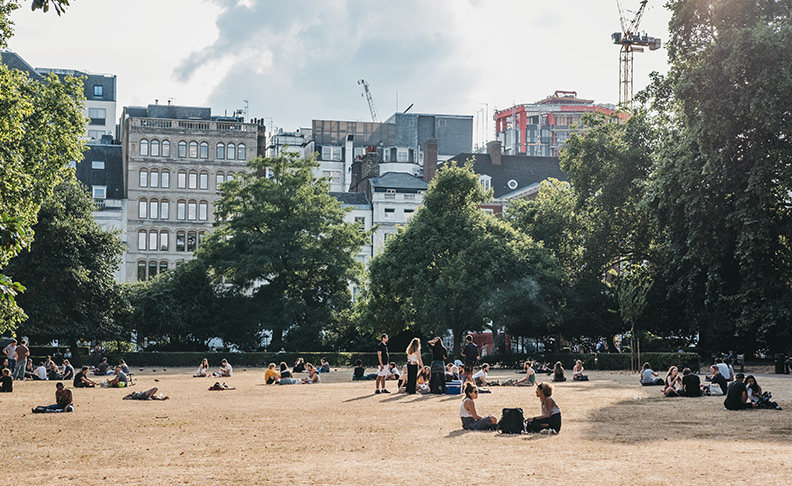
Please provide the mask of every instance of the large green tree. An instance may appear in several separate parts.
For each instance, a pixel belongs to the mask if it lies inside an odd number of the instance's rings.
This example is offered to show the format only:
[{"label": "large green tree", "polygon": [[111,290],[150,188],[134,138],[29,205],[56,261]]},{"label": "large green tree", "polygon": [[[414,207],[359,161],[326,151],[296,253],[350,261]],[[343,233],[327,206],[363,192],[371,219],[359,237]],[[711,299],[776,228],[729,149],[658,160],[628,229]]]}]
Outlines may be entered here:
[{"label": "large green tree", "polygon": [[28,289],[16,299],[29,318],[20,325],[19,331],[36,341],[63,340],[73,343],[80,339],[116,339],[121,329],[117,324],[115,312],[123,308],[120,289],[114,278],[114,272],[120,263],[124,247],[117,235],[102,230],[93,219],[94,202],[86,188],[70,178],[56,186],[53,192],[45,201],[38,214],[38,220],[33,228],[35,239],[28,249],[13,258],[7,267],[8,273],[23,284]]},{"label": "large green tree", "polygon": [[354,259],[367,238],[355,224],[344,221],[345,212],[338,201],[329,194],[327,181],[314,177],[312,172],[318,165],[314,158],[303,159],[291,152],[275,158],[258,158],[250,162],[249,171],[237,179],[223,184],[216,214],[222,222],[197,253],[217,279],[222,279],[232,293],[246,298],[247,314],[259,328],[271,330],[273,343],[280,343],[284,337],[296,348],[307,349],[319,345],[323,330],[332,327],[351,306],[350,283],[358,281],[363,266]]},{"label": "large green tree", "polygon": [[369,325],[395,333],[411,328],[424,334],[443,334],[450,329],[454,336],[454,349],[458,350],[463,332],[479,330],[490,321],[520,334],[545,334],[549,323],[553,321],[557,310],[558,266],[548,253],[526,236],[517,232],[507,223],[481,211],[479,207],[491,195],[484,191],[470,165],[460,166],[451,161],[444,166],[430,184],[423,205],[398,235],[390,240],[382,253],[373,259],[369,269],[370,281],[366,303],[365,319]]}]

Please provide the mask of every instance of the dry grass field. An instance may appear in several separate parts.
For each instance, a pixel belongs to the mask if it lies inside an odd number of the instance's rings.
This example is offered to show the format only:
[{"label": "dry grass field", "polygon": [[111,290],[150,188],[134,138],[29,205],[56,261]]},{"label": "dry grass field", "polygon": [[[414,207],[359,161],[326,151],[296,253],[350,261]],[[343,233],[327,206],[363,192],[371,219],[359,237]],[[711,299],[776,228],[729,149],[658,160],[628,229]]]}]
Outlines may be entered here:
[{"label": "dry grass field", "polygon": [[[351,369],[340,369],[325,375],[319,385],[262,386],[263,369],[239,370],[225,382],[237,390],[219,392],[206,390],[216,379],[190,377],[192,370],[137,371],[134,392],[157,386],[172,399],[162,402],[121,401],[126,389],[74,389],[75,413],[32,415],[30,407],[54,403],[54,382],[16,382],[14,393],[0,395],[0,415],[4,424],[0,439],[8,474],[15,484],[296,484],[403,485],[516,484],[580,485],[789,484],[792,467],[792,376],[759,374],[757,380],[785,410],[725,412],[721,397],[661,399],[658,387],[639,387],[636,376],[624,373],[590,372],[591,381],[558,383],[554,395],[563,413],[563,429],[558,436],[531,435],[507,436],[492,432],[461,431],[458,396],[374,395],[374,381],[351,382]],[[538,414],[538,402],[532,388],[495,387],[476,402],[479,412],[500,415],[501,408],[522,406],[527,416]],[[510,371],[495,371],[490,377],[509,378],[519,376]]]}]

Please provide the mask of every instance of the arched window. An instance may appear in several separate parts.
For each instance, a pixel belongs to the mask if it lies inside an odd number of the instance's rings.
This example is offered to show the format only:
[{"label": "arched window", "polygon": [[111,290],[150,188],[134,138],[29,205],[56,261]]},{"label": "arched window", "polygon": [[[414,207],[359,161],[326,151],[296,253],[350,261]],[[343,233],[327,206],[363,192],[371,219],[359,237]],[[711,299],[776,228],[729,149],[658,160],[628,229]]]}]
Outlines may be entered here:
[{"label": "arched window", "polygon": [[178,144],[178,157],[183,158],[187,157],[187,143],[184,141],[180,141]]},{"label": "arched window", "polygon": [[230,172],[226,174],[226,182],[233,181],[235,178],[234,173],[232,172]]},{"label": "arched window", "polygon": [[208,152],[209,146],[207,142],[201,142],[200,147],[200,158],[205,159],[209,158],[208,157]]},{"label": "arched window", "polygon": [[163,142],[162,140],[162,146],[161,155],[164,157],[170,157],[170,143],[168,140],[164,140]]},{"label": "arched window", "polygon": [[140,139],[140,155],[143,156],[148,156],[149,154],[149,144],[148,140],[144,139]]},{"label": "arched window", "polygon": [[153,278],[157,275],[158,265],[157,261],[148,261],[149,278]]},{"label": "arched window", "polygon": [[168,170],[162,170],[161,173],[161,184],[160,184],[162,188],[169,188],[169,178],[170,174]]},{"label": "arched window", "polygon": [[243,144],[239,144],[237,153],[238,157],[238,160],[246,160],[246,146]]},{"label": "arched window", "polygon": [[148,204],[146,199],[140,199],[138,202],[138,218],[141,219],[146,219],[148,216]]},{"label": "arched window", "polygon": [[187,180],[187,175],[186,171],[182,170],[180,170],[177,174],[177,188],[180,189],[184,189],[186,188]]},{"label": "arched window", "polygon": [[182,200],[178,200],[180,201],[177,201],[177,219],[180,220],[185,220],[186,218],[186,201]]},{"label": "arched window", "polygon": [[188,188],[191,189],[197,189],[198,179],[198,173],[195,171],[190,171],[188,175]]},{"label": "arched window", "polygon": [[198,156],[198,143],[192,140],[189,144],[189,157],[192,158],[197,158]]},{"label": "arched window", "polygon": [[193,221],[197,219],[197,202],[193,200],[189,200],[187,204],[187,219],[191,221]]},{"label": "arched window", "polygon": [[159,246],[160,251],[169,251],[169,232],[165,230],[163,230],[160,234],[160,248]]},{"label": "arched window", "polygon": [[225,176],[224,172],[220,171],[219,170],[216,174],[216,190],[219,190],[221,184],[225,182]]},{"label": "arched window", "polygon": [[170,219],[169,218],[169,201],[166,199],[164,199],[160,201],[160,218],[164,220]]},{"label": "arched window", "polygon": [[158,249],[158,239],[159,233],[155,230],[151,230],[148,235],[149,239],[148,249],[152,251],[157,251]]},{"label": "arched window", "polygon": [[137,264],[137,280],[140,281],[145,281],[146,279],[146,262],[144,261],[138,261]]},{"label": "arched window", "polygon": [[155,157],[160,155],[160,142],[157,140],[152,140],[151,143],[150,150],[151,156],[155,156]]},{"label": "arched window", "polygon": [[162,260],[164,261],[160,261],[159,273],[161,274],[167,271],[168,269],[168,261]]},{"label": "arched window", "polygon": [[227,149],[227,158],[230,160],[235,160],[236,158],[236,149],[234,144],[233,143],[229,143]]},{"label": "arched window", "polygon": [[216,159],[221,160],[225,158],[225,147],[223,143],[218,143],[216,146]]},{"label": "arched window", "polygon": [[187,234],[187,251],[189,252],[193,252],[196,250],[197,246],[197,233],[194,231],[189,231]]},{"label": "arched window", "polygon": [[202,171],[199,175],[199,189],[206,190],[208,190],[208,187],[209,173],[205,171]]},{"label": "arched window", "polygon": [[186,251],[186,233],[183,231],[178,231],[176,235],[176,251],[178,252],[182,252]]},{"label": "arched window", "polygon": [[138,245],[137,249],[140,250],[146,250],[147,248],[146,243],[147,245],[147,232],[144,230],[139,230],[138,235]]},{"label": "arched window", "polygon": [[148,174],[149,174],[147,169],[141,169],[139,172],[139,187],[148,187]]},{"label": "arched window", "polygon": [[197,237],[197,247],[200,248],[203,240],[205,236],[205,231],[199,231]]},{"label": "arched window", "polygon": [[154,219],[159,219],[159,201],[155,199],[153,199],[149,201],[149,218]]},{"label": "arched window", "polygon": [[208,217],[208,202],[206,201],[202,201],[199,203],[198,214],[198,219],[201,221],[207,221]]},{"label": "arched window", "polygon": [[159,180],[160,182],[159,176],[160,174],[158,170],[154,169],[153,168],[150,172],[149,177],[150,178],[149,183],[149,187],[155,188],[159,187]]}]

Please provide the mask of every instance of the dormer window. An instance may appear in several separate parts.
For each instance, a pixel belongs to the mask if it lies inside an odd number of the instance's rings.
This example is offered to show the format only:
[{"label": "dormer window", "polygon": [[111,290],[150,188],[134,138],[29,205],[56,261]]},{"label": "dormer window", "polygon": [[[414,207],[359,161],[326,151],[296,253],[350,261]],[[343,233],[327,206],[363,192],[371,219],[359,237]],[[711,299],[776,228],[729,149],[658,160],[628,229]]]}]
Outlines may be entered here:
[{"label": "dormer window", "polygon": [[485,191],[489,191],[491,188],[491,177],[487,175],[483,175],[479,177],[479,182]]}]

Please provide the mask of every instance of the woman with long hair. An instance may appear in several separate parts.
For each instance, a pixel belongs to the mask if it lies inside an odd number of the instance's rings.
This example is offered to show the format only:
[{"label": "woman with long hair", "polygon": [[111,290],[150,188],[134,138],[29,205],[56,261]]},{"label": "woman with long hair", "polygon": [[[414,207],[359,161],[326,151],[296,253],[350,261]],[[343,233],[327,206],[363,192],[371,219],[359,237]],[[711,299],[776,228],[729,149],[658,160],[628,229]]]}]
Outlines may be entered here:
[{"label": "woman with long hair", "polygon": [[559,433],[561,426],[561,413],[560,409],[552,397],[553,390],[551,385],[546,383],[538,383],[535,394],[539,398],[541,407],[541,415],[531,417],[526,420],[526,427],[528,431],[535,432],[542,432],[543,430],[554,431],[552,433]]},{"label": "woman with long hair", "polygon": [[555,363],[553,370],[553,382],[562,382],[566,381],[564,374],[564,369],[560,361]]},{"label": "woman with long hair", "polygon": [[209,368],[208,359],[204,358],[199,366],[198,370],[194,376],[197,377],[206,377],[210,375]]},{"label": "woman with long hair", "polygon": [[431,377],[429,385],[431,392],[445,394],[445,360],[447,357],[447,351],[440,337],[436,337],[428,342],[432,353],[431,372]]},{"label": "woman with long hair", "polygon": [[491,415],[486,417],[483,417],[477,414],[474,401],[478,396],[478,389],[473,382],[466,382],[464,386],[464,392],[465,396],[460,407],[460,415],[463,429],[468,430],[493,430],[497,428],[497,418]]},{"label": "woman with long hair", "polygon": [[419,367],[423,368],[423,363],[421,357],[421,343],[418,337],[412,339],[406,350],[407,358],[407,373],[406,392],[409,394],[416,394],[417,376]]},{"label": "woman with long hair", "polygon": [[666,397],[678,397],[681,389],[681,377],[679,376],[678,367],[676,366],[671,366],[668,371],[664,380],[664,388],[663,392]]}]

